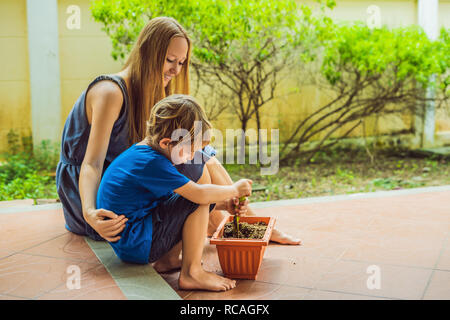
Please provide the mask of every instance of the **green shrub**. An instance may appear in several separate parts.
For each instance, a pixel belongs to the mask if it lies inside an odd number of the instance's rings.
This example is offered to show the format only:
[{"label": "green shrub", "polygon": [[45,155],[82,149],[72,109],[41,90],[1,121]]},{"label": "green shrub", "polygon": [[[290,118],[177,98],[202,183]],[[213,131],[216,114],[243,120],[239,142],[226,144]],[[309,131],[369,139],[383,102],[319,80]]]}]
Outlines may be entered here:
[{"label": "green shrub", "polygon": [[[0,166],[0,201],[9,200],[20,199],[57,198],[55,180],[51,173],[55,172],[59,157],[59,149],[57,145],[47,141],[43,141],[39,147],[35,148],[32,147],[31,137],[22,137],[20,140],[18,134],[12,130],[7,134],[8,142],[8,151],[2,155],[3,161]],[[19,141],[23,142],[20,145]]]},{"label": "green shrub", "polygon": [[5,184],[2,180],[3,178],[0,174],[0,201],[19,199],[28,199],[51,198],[58,198],[53,177],[40,175],[39,173],[34,171],[30,173],[26,173],[24,177],[17,177]]}]

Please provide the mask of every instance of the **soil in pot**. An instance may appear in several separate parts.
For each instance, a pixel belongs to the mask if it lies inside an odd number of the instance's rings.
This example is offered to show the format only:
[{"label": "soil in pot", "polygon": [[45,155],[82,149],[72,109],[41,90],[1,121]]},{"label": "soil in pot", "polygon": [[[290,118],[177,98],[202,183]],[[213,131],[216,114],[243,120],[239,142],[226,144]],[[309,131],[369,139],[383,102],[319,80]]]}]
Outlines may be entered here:
[{"label": "soil in pot", "polygon": [[230,238],[263,239],[264,235],[267,228],[267,224],[263,222],[251,223],[243,222],[239,223],[239,232],[236,232],[233,227],[233,222],[229,222],[225,224],[223,234],[223,238]]}]

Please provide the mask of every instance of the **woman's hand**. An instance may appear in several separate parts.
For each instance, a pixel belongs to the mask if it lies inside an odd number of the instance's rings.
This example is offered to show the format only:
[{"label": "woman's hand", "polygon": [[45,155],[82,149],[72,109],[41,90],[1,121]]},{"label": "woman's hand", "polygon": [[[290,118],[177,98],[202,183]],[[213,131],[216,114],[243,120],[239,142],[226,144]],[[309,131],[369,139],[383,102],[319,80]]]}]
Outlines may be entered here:
[{"label": "woman's hand", "polygon": [[239,199],[237,198],[233,198],[226,201],[226,210],[232,215],[239,215],[239,216],[247,214],[249,201],[247,197],[244,202],[239,203]]},{"label": "woman's hand", "polygon": [[108,210],[102,209],[89,210],[85,216],[87,223],[102,237],[106,240],[110,242],[115,242],[119,240],[121,236],[117,236],[125,227],[128,220],[124,215],[118,216],[113,212]]}]

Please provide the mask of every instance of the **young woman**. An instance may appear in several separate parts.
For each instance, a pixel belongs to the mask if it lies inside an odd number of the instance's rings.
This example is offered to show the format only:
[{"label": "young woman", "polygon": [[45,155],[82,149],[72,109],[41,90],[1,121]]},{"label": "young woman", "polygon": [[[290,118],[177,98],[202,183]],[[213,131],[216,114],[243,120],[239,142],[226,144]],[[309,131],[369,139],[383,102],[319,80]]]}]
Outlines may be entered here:
[{"label": "young woman", "polygon": [[[141,32],[121,72],[111,75],[102,75],[92,81],[76,102],[66,121],[62,137],[61,155],[57,170],[56,182],[58,192],[63,208],[67,229],[77,234],[88,236],[93,239],[113,242],[121,239],[118,235],[125,227],[127,220],[123,215],[119,216],[113,212],[96,207],[96,195],[103,172],[116,157],[133,144],[142,140],[146,133],[146,122],[149,118],[151,107],[166,96],[175,93],[189,94],[189,60],[191,52],[191,42],[186,32],[175,19],[164,17],[151,19]],[[223,166],[214,158],[215,150],[208,146],[202,150],[206,164],[184,164],[176,166],[177,170],[193,181],[197,181],[202,175],[204,170],[207,170],[213,184],[228,185],[233,183]],[[275,229],[271,240],[281,243],[292,244],[299,244],[300,240],[291,237]],[[211,214],[209,229],[214,229],[224,213],[216,211]],[[254,215],[247,201],[236,209],[242,214]],[[234,199],[230,199],[223,207],[230,213],[234,213]]]}]

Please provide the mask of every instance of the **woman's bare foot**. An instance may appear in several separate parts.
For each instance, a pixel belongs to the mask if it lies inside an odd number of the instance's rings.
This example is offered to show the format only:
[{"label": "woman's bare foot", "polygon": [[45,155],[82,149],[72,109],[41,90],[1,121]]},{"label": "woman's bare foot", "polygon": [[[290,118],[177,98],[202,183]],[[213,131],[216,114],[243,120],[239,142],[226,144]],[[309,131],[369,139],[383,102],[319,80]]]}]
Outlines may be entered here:
[{"label": "woman's bare foot", "polygon": [[301,240],[293,237],[276,229],[273,229],[270,241],[276,242],[282,244],[295,245],[299,245],[301,244]]},{"label": "woman's bare foot", "polygon": [[153,264],[153,268],[159,273],[166,273],[178,271],[181,267],[182,263],[182,260],[179,255],[178,257],[172,258],[162,258],[158,260]]},{"label": "woman's bare foot", "polygon": [[186,272],[182,270],[178,282],[179,288],[183,290],[190,290],[194,289],[198,290],[219,291],[225,291],[234,288],[236,285],[236,281],[231,279],[226,278],[218,275],[212,272],[208,272],[202,269],[198,269],[197,271]]}]

